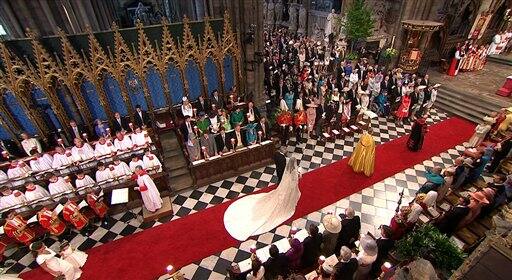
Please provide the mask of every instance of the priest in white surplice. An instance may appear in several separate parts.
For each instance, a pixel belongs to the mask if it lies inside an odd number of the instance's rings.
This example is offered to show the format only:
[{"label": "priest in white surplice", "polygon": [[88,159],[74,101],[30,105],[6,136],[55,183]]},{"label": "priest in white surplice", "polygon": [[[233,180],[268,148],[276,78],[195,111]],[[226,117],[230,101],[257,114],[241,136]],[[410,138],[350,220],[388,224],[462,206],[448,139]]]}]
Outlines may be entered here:
[{"label": "priest in white surplice", "polygon": [[65,149],[61,147],[56,147],[56,152],[53,156],[52,168],[56,169],[70,165],[73,163],[73,159],[71,151]]},{"label": "priest in white surplice", "polygon": [[94,150],[92,148],[88,143],[84,143],[82,139],[78,138],[75,138],[74,141],[75,146],[73,147],[71,151],[72,153],[73,159],[75,162],[88,160],[94,158],[95,156]]},{"label": "priest in white surplice", "polygon": [[121,151],[125,151],[129,150],[133,148],[133,143],[130,138],[130,137],[125,136],[123,133],[119,132],[116,134],[116,138],[114,141],[114,145],[117,150]]},{"label": "priest in white surplice", "polygon": [[30,167],[24,162],[23,161],[19,161],[13,160],[15,161],[12,161],[10,166],[8,170],[7,171],[7,176],[10,178],[8,179],[23,178],[29,176],[31,171]]},{"label": "priest in white surplice", "polygon": [[0,188],[0,191],[2,195],[0,199],[0,209],[6,208],[9,207],[16,205],[21,204],[27,201],[24,194],[21,192],[17,190],[11,190],[8,186],[4,186]]},{"label": "priest in white surplice", "polygon": [[30,165],[31,169],[35,172],[41,172],[46,171],[52,168],[53,158],[50,154],[44,153],[46,154],[36,153],[34,159],[30,161]]},{"label": "priest in white surplice", "polygon": [[65,179],[61,177],[59,177],[55,174],[51,174],[53,175],[50,175],[48,187],[50,194],[52,195],[71,190],[75,190],[74,189],[72,185],[69,181],[69,179]]},{"label": "priest in white surplice", "polygon": [[42,148],[40,143],[36,138],[32,138],[26,133],[22,133],[21,136],[22,139],[21,144],[25,152],[28,156],[32,155],[31,151],[33,151],[33,150],[39,153],[43,152],[42,151]]},{"label": "priest in white surplice", "polygon": [[77,179],[75,181],[75,185],[77,189],[86,186],[92,186],[96,183],[95,182],[90,176],[85,174],[83,171],[79,171],[76,175],[77,175]]},{"label": "priest in white surplice", "polygon": [[49,197],[50,193],[44,188],[31,182],[29,182],[25,184],[26,191],[25,192],[25,197],[27,201],[31,201],[39,199],[45,197]]},{"label": "priest in white surplice", "polygon": [[131,171],[134,172],[137,166],[142,166],[140,167],[145,168],[145,166],[143,162],[138,156],[134,156],[130,162],[129,165]]},{"label": "priest in white surplice", "polygon": [[160,194],[155,184],[151,178],[141,166],[137,166],[135,170],[134,178],[136,178],[137,184],[139,186],[133,189],[140,191],[144,205],[147,210],[151,212],[155,212],[162,207],[163,202],[160,196]]},{"label": "priest in white surplice", "polygon": [[114,159],[114,163],[113,165],[114,169],[112,172],[115,178],[118,178],[124,176],[129,176],[133,173],[130,169],[128,165],[123,161],[122,161],[116,157]]},{"label": "priest in white surplice", "polygon": [[143,130],[139,127],[138,126],[135,130],[135,132],[131,134],[131,139],[133,144],[137,146],[144,146],[149,143],[151,143],[151,139],[149,137],[147,133],[147,131]]},{"label": "priest in white surplice", "polygon": [[143,157],[143,162],[145,170],[146,169],[152,169],[156,171],[157,172],[162,172],[162,165],[158,158],[153,154],[151,152],[149,149],[146,149],[145,153]]},{"label": "priest in white surplice", "polygon": [[106,181],[110,179],[114,179],[114,176],[112,172],[109,168],[106,168],[104,163],[103,162],[99,162],[97,165],[97,170],[95,175],[97,183],[101,182]]},{"label": "priest in white surplice", "polygon": [[98,141],[95,145],[95,150],[94,152],[96,157],[99,157],[109,155],[116,152],[117,150],[110,140],[108,140],[104,137],[100,137]]}]

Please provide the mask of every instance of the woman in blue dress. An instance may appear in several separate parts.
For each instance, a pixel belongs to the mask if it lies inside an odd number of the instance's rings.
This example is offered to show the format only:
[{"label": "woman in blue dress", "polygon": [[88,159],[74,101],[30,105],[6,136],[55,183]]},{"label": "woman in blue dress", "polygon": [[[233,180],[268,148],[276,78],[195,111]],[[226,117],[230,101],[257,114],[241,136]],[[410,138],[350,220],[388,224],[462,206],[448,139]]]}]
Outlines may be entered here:
[{"label": "woman in blue dress", "polygon": [[257,124],[253,122],[250,123],[245,126],[246,130],[246,139],[249,146],[252,145],[256,144],[257,142],[256,126]]},{"label": "woman in blue dress", "polygon": [[285,93],[284,99],[286,104],[290,111],[293,111],[294,94],[294,93],[290,91],[289,91]]}]

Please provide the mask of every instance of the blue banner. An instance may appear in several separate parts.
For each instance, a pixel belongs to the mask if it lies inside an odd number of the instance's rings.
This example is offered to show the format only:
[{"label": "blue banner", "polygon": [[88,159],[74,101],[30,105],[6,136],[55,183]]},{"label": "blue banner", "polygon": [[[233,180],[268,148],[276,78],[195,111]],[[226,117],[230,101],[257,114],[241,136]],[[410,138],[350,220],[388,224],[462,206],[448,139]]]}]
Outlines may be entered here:
[{"label": "blue banner", "polygon": [[127,116],[128,114],[127,106],[124,102],[118,82],[110,74],[106,74],[103,82],[103,86],[110,106],[113,112],[113,113],[118,112],[123,116]]},{"label": "blue banner", "polygon": [[35,125],[26,114],[17,99],[12,92],[6,91],[3,95],[4,101],[8,110],[16,121],[24,131],[31,135],[34,135],[38,133]]},{"label": "blue banner", "polygon": [[185,71],[185,75],[189,85],[189,99],[192,101],[196,101],[201,94],[201,83],[200,74],[198,66],[194,61],[190,60],[188,60]]},{"label": "blue banner", "polygon": [[214,90],[218,90],[219,87],[218,74],[216,65],[211,57],[208,57],[208,58],[205,65],[205,74],[207,81],[208,90],[207,94],[210,95]]},{"label": "blue banner", "polygon": [[107,120],[107,116],[105,111],[100,101],[99,96],[93,83],[85,79],[81,86],[81,92],[90,111],[93,119]]},{"label": "blue banner", "polygon": [[146,80],[148,88],[154,108],[157,109],[167,107],[166,101],[164,93],[164,88],[159,74],[153,66],[151,66],[146,74]]},{"label": "blue banner", "polygon": [[31,92],[33,100],[39,111],[43,113],[43,118],[45,119],[45,123],[48,125],[51,130],[61,129],[62,125],[58,119],[44,91],[40,88],[34,88]]},{"label": "blue banner", "polygon": [[167,80],[170,93],[171,97],[171,99],[174,105],[179,104],[182,102],[182,98],[184,94],[184,88],[183,83],[181,79],[179,69],[175,66],[171,64],[169,64],[167,70]]},{"label": "blue banner", "polygon": [[231,90],[231,88],[235,85],[234,82],[234,76],[233,63],[232,56],[228,54],[224,57],[223,65],[224,75],[224,90],[227,91]]}]

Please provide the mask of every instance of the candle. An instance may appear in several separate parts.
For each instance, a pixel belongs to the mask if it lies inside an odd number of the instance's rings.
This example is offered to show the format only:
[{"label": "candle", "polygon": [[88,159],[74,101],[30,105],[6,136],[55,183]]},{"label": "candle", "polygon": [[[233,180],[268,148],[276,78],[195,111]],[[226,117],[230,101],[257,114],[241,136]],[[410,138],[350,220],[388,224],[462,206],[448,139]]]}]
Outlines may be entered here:
[{"label": "candle", "polygon": [[259,142],[261,145],[262,137],[262,131],[258,131]]},{"label": "candle", "polygon": [[197,111],[197,110],[195,107],[193,110],[193,115],[195,118]]},{"label": "candle", "polygon": [[392,38],[391,44],[391,48],[393,48],[395,37],[394,35]]}]

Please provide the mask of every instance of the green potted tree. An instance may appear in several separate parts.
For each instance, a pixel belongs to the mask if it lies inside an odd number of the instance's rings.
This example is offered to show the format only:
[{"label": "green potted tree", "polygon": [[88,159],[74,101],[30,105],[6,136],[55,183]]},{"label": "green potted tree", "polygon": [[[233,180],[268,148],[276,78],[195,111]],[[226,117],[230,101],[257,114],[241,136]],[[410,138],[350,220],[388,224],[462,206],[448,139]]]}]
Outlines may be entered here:
[{"label": "green potted tree", "polygon": [[364,0],[355,0],[348,10],[347,13],[346,20],[343,27],[347,37],[350,41],[350,50],[353,51],[355,45],[360,42],[365,40],[372,35],[375,23],[372,10],[367,7]]}]

